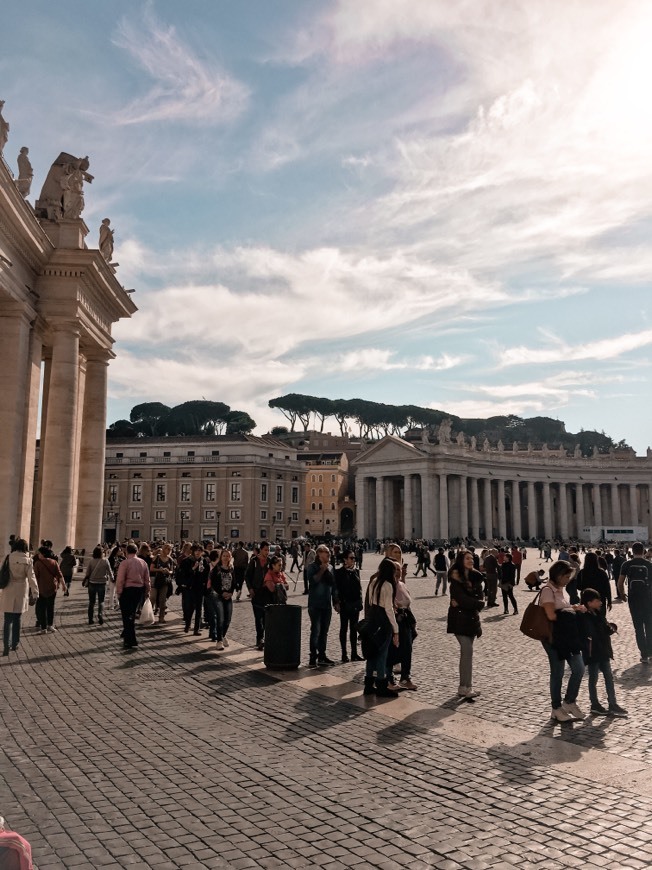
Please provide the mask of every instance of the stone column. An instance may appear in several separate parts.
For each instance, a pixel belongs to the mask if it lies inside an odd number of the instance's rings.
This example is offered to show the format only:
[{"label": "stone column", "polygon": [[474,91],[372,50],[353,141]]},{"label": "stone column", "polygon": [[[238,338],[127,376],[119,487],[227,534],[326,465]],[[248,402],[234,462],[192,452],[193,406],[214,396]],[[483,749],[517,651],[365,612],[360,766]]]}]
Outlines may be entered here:
[{"label": "stone column", "polygon": [[413,480],[411,475],[407,473],[404,477],[403,531],[405,539],[410,539],[413,534]]},{"label": "stone column", "polygon": [[576,510],[577,532],[578,539],[581,539],[583,529],[585,525],[584,498],[583,483],[575,484],[576,490]]},{"label": "stone column", "polygon": [[629,492],[630,512],[632,525],[638,525],[638,509],[637,488],[636,484],[630,484],[628,488]]},{"label": "stone column", "polygon": [[515,538],[522,538],[521,508],[521,503],[519,483],[518,479],[517,480],[512,481],[512,536]]},{"label": "stone column", "polygon": [[536,499],[535,481],[527,481],[527,488],[528,514],[528,534],[530,538],[538,538],[538,523]]},{"label": "stone column", "polygon": [[363,538],[367,537],[366,522],[366,500],[367,479],[359,471],[355,477],[355,486],[356,516],[355,527],[358,538]]},{"label": "stone column", "polygon": [[497,479],[497,506],[498,528],[498,536],[502,538],[507,538],[507,528],[505,502],[505,481],[501,479]]},{"label": "stone column", "polygon": [[439,537],[446,540],[449,536],[448,511],[448,482],[446,474],[440,474],[439,477],[440,489],[439,494],[440,532]]},{"label": "stone column", "polygon": [[376,537],[382,541],[385,536],[384,511],[385,506],[384,493],[384,478],[378,475],[376,479],[375,504],[376,508],[376,527],[375,531]]},{"label": "stone column", "polygon": [[560,482],[559,485],[559,508],[560,512],[559,517],[559,525],[560,535],[563,540],[567,540],[569,536],[568,511],[567,492],[566,483]]},{"label": "stone column", "polygon": [[460,518],[461,536],[464,538],[468,537],[469,533],[468,495],[467,486],[467,481],[468,479],[466,475],[460,475]]},{"label": "stone column", "polygon": [[387,476],[383,478],[384,510],[384,531],[385,537],[392,539],[396,537],[394,526],[394,480]]},{"label": "stone column", "polygon": [[471,535],[475,540],[479,540],[480,517],[479,506],[478,478],[470,478],[471,490]]},{"label": "stone column", "polygon": [[490,540],[494,537],[493,532],[493,520],[492,503],[491,482],[491,478],[485,478],[483,484],[483,499],[485,531],[485,535],[488,540]]},{"label": "stone column", "polygon": [[44,429],[45,461],[40,471],[42,478],[42,491],[39,529],[41,536],[52,540],[56,553],[68,544],[75,545],[71,523],[74,474],[76,407],[78,387],[79,332],[76,323],[55,326],[53,345],[48,406]]},{"label": "stone column", "polygon": [[20,488],[18,509],[19,513],[16,533],[29,540],[31,527],[34,496],[36,449],[42,357],[43,349],[41,339],[32,328],[29,366],[25,399],[25,422],[23,438],[24,467],[19,484]]},{"label": "stone column", "polygon": [[594,483],[593,486],[593,498],[594,520],[594,526],[602,526],[602,512],[600,488],[600,484]]},{"label": "stone column", "polygon": [[[24,444],[25,430],[25,399],[28,388],[30,353],[30,334],[31,328],[29,315],[21,310],[4,313],[0,317],[0,327],[2,338],[0,342],[0,489],[2,495],[0,502],[0,553],[5,554],[8,550],[8,541],[11,534],[29,538],[29,527],[19,527],[21,502],[20,495],[21,480],[26,472]],[[33,467],[27,472],[33,476]]]},{"label": "stone column", "polygon": [[108,358],[100,356],[87,356],[84,388],[82,422],[79,456],[79,476],[76,531],[75,542],[77,546],[85,548],[87,553],[102,540],[102,514],[104,498],[104,480]]},{"label": "stone column", "polygon": [[611,521],[614,526],[620,526],[622,522],[618,484],[614,482],[610,484],[611,498]]},{"label": "stone column", "polygon": [[[80,356],[78,374],[78,387],[76,407],[75,442],[73,464],[74,468],[80,469],[82,433],[82,429],[84,425],[83,412],[85,401],[85,392],[86,370],[87,361],[85,356]],[[72,498],[71,529],[76,532],[77,526],[77,512],[79,497],[79,486],[80,480],[79,473],[74,475],[73,481],[74,481]],[[83,544],[76,544],[81,548]]]},{"label": "stone column", "polygon": [[552,539],[552,511],[550,487],[550,483],[546,481],[547,482],[543,482],[543,502],[544,536],[547,540]]},{"label": "stone column", "polygon": [[428,539],[437,537],[436,531],[434,527],[434,521],[433,512],[434,504],[433,491],[434,479],[426,472],[421,473],[421,510],[422,520],[421,535]]}]

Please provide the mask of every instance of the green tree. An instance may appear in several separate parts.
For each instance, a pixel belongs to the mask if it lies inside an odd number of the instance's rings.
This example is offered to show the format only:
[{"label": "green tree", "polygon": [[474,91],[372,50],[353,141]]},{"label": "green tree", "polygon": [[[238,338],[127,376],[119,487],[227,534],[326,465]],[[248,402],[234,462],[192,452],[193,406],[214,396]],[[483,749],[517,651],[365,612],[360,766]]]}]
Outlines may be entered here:
[{"label": "green tree", "polygon": [[137,437],[139,433],[132,423],[128,420],[124,419],[120,419],[109,425],[106,434],[108,438],[114,438]]},{"label": "green tree", "polygon": [[226,415],[226,435],[239,434],[248,434],[252,432],[256,425],[255,421],[247,412],[234,410],[230,412]]},{"label": "green tree", "polygon": [[160,423],[163,434],[172,435],[196,435],[200,436],[222,434],[227,424],[227,415],[231,412],[227,404],[202,399],[188,401],[174,407],[170,412]]},{"label": "green tree", "polygon": [[131,409],[130,416],[130,420],[138,432],[144,435],[152,436],[158,434],[161,421],[170,413],[171,409],[170,407],[160,402],[148,402],[136,405]]}]

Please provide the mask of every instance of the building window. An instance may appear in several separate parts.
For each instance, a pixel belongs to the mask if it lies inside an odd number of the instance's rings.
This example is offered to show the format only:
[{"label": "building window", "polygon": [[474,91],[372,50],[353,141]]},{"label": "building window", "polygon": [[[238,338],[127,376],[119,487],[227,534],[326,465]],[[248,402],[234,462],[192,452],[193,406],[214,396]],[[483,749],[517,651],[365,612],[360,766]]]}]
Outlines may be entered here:
[{"label": "building window", "polygon": [[262,478],[267,478],[268,475],[267,472],[262,472],[261,475]]},{"label": "building window", "polygon": [[283,520],[283,512],[281,511],[277,511],[276,514],[276,522],[282,522]]},{"label": "building window", "polygon": [[281,485],[277,485],[276,488],[276,502],[278,503],[282,503],[283,501],[283,486]]},{"label": "building window", "polygon": [[337,475],[333,474],[331,476],[331,481],[334,482],[335,482],[336,478],[336,476]]},{"label": "building window", "polygon": [[205,501],[210,502],[215,501],[216,495],[216,483],[205,483]]},{"label": "building window", "polygon": [[166,476],[166,472],[158,472],[157,474],[157,478],[165,478]]},{"label": "building window", "polygon": [[166,518],[166,511],[164,510],[156,510],[155,513],[155,519],[158,520],[165,520]]},{"label": "building window", "polygon": [[189,502],[191,499],[191,484],[187,483],[182,483],[180,486],[180,502]]},{"label": "building window", "polygon": [[214,478],[216,475],[217,474],[213,471],[209,471],[206,473],[206,477],[209,478]]},{"label": "building window", "polygon": [[292,477],[292,481],[298,481],[298,477],[297,475],[293,475]]},{"label": "building window", "polygon": [[323,482],[323,475],[319,473],[318,482]]},{"label": "building window", "polygon": [[111,503],[115,503],[117,500],[117,485],[113,484],[108,485],[108,501]]},{"label": "building window", "polygon": [[191,477],[191,473],[189,472],[182,472],[182,478],[189,478]]},{"label": "building window", "polygon": [[311,488],[311,496],[316,496],[316,490],[313,486],[313,488]]},{"label": "building window", "polygon": [[164,451],[163,453],[163,457],[171,457],[171,452],[169,451]]},{"label": "building window", "polygon": [[156,502],[165,502],[167,499],[167,484],[156,484]]},{"label": "building window", "polygon": [[318,495],[321,496],[323,495],[323,490],[324,489],[320,488],[319,489]]},{"label": "building window", "polygon": [[292,512],[292,513],[291,517],[293,522],[297,522],[298,520],[298,512]]},{"label": "building window", "polygon": [[260,520],[267,520],[267,510],[261,510],[260,513]]},{"label": "building window", "polygon": [[266,483],[262,483],[261,486],[261,491],[260,500],[264,502],[267,501],[268,497],[268,487]]},{"label": "building window", "polygon": [[213,450],[211,453],[212,456],[218,456],[220,455],[220,451],[218,450]]},{"label": "building window", "polygon": [[267,529],[265,528],[261,528],[260,531],[260,539],[263,540],[267,538]]},{"label": "building window", "polygon": [[334,497],[336,494],[336,490],[333,488],[332,488],[330,493],[331,497]]},{"label": "building window", "polygon": [[116,454],[116,458],[123,458],[123,455],[125,455],[121,452],[117,453]]},{"label": "building window", "polygon": [[291,491],[291,500],[292,504],[298,504],[299,502],[299,487],[295,486],[292,486]]},{"label": "building window", "polygon": [[232,471],[231,474],[232,477],[241,477],[241,472],[237,471]]},{"label": "building window", "polygon": [[216,517],[216,512],[213,510],[205,510],[204,513],[204,517],[206,521],[214,521]]},{"label": "building window", "polygon": [[311,505],[311,510],[314,511],[316,510],[316,505],[317,504],[313,503]]},{"label": "building window", "polygon": [[323,510],[323,504],[321,503],[319,503],[318,508],[320,511]]},{"label": "building window", "polygon": [[331,503],[331,511],[334,511],[335,509],[335,504],[333,503]]},{"label": "building window", "polygon": [[139,540],[140,538],[140,533],[138,529],[132,529],[131,532],[130,537],[134,540]]},{"label": "building window", "polygon": [[134,479],[138,479],[142,478],[142,474],[140,473],[134,473],[133,476]]},{"label": "building window", "polygon": [[241,483],[232,483],[230,490],[230,501],[241,501]]},{"label": "building window", "polygon": [[142,519],[142,513],[139,509],[138,511],[131,511],[130,515],[130,519],[133,521],[138,521]]},{"label": "building window", "polygon": [[142,484],[132,484],[132,502],[142,502],[142,491],[143,487]]},{"label": "building window", "polygon": [[147,457],[147,452],[140,452],[139,454],[140,458],[144,458]]},{"label": "building window", "polygon": [[238,508],[234,510],[230,510],[229,513],[229,519],[232,521],[239,521],[241,518],[241,512]]},{"label": "building window", "polygon": [[195,451],[187,451],[187,456],[192,457],[196,456],[195,455]]},{"label": "building window", "polygon": [[317,475],[313,474],[311,476],[311,482],[316,482],[316,476]]},{"label": "building window", "polygon": [[182,510],[180,513],[180,517],[182,521],[189,520],[190,520],[191,516],[191,515],[190,511],[186,510]]}]

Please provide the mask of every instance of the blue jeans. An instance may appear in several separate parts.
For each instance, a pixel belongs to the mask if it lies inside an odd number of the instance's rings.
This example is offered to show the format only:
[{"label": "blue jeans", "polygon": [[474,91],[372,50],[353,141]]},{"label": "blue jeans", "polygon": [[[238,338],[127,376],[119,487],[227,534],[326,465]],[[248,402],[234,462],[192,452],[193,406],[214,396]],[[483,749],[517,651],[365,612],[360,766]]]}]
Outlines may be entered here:
[{"label": "blue jeans", "polygon": [[370,657],[367,657],[365,675],[369,679],[373,679],[375,672],[377,680],[388,680],[391,676],[391,666],[388,665],[388,656],[389,646],[392,639],[392,631],[390,626],[385,638],[376,653]]},{"label": "blue jeans", "polygon": [[88,620],[89,624],[93,622],[95,605],[96,599],[98,604],[98,620],[101,624],[103,621],[103,611],[106,588],[106,583],[94,583],[90,582],[88,588],[89,601],[88,608]]},{"label": "blue jeans", "polygon": [[571,654],[565,659],[560,660],[557,651],[547,642],[543,640],[542,644],[548,656],[550,667],[550,693],[552,708],[557,709],[561,707],[562,701],[561,691],[566,662],[569,664],[571,672],[564,699],[565,703],[576,703],[585,667],[581,653]]},{"label": "blue jeans", "polygon": [[20,635],[21,619],[22,613],[5,612],[4,616],[3,637],[3,642],[4,652],[8,652],[10,648],[14,649],[19,645]]},{"label": "blue jeans", "polygon": [[609,659],[602,661],[588,664],[589,679],[588,684],[590,701],[592,706],[599,703],[597,692],[597,684],[600,671],[604,676],[605,686],[609,706],[613,706],[617,704],[612,671]]},{"label": "blue jeans", "polygon": [[322,658],[326,656],[326,649],[327,637],[332,615],[332,610],[329,604],[328,608],[319,608],[309,607],[308,610],[311,624],[310,635],[310,656],[313,658],[318,656]]},{"label": "blue jeans", "polygon": [[209,632],[211,640],[220,641],[226,636],[231,620],[233,604],[231,599],[226,600],[221,597],[222,596],[211,591],[206,595],[207,612],[209,624]]}]

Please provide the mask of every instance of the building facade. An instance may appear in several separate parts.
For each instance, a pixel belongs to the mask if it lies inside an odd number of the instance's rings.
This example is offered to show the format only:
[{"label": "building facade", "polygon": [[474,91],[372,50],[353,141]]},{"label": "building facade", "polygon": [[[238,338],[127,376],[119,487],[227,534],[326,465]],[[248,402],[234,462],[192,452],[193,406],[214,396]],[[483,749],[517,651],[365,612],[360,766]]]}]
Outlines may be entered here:
[{"label": "building facade", "polygon": [[652,479],[652,451],[639,458],[629,448],[586,457],[560,450],[524,448],[517,444],[510,450],[485,442],[481,448],[460,434],[454,442],[445,436],[432,444],[424,435],[410,441],[389,435],[360,453],[353,462],[357,508],[356,535],[371,538],[428,538],[444,540],[457,537],[477,539],[583,538],[584,528],[599,527],[607,533],[622,526],[645,526],[648,539],[652,538],[650,510]]},{"label": "building facade", "polygon": [[[83,205],[80,177],[73,202],[67,179],[83,175],[88,162],[64,155],[69,162],[53,164],[48,179],[57,169],[59,201],[38,212],[27,200],[32,177],[19,186],[4,160],[0,158],[0,426],[0,487],[3,495],[0,505],[0,553],[6,552],[10,534],[36,541],[43,537],[51,539],[57,552],[66,545],[89,548],[99,541],[102,514],[107,383],[107,367],[113,356],[112,324],[136,312],[134,302],[115,277],[115,269],[98,250],[86,247],[88,229],[79,214]],[[35,474],[37,438],[39,438],[38,479]]]},{"label": "building facade", "polygon": [[296,450],[276,438],[236,435],[195,438],[185,437],[111,439],[107,441],[102,540],[108,543],[129,538],[148,540],[240,540],[251,542],[263,539],[288,540],[304,534],[305,467],[297,458]]},{"label": "building facade", "polygon": [[304,532],[313,536],[323,536],[329,533],[335,536],[352,534],[354,522],[353,506],[348,494],[349,478],[349,461],[345,452],[303,452],[298,455],[306,470],[305,509],[305,519]]}]

